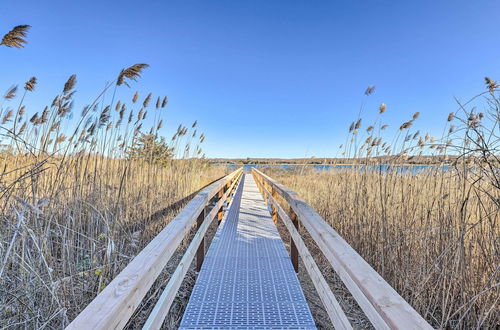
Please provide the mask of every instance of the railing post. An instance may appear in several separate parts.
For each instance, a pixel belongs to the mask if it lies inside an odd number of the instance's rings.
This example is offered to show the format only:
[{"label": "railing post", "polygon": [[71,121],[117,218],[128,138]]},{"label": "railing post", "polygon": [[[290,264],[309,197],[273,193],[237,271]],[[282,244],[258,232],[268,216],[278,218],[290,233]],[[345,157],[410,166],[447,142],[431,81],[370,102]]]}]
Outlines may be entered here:
[{"label": "railing post", "polygon": [[[217,214],[218,225],[220,225],[221,220],[223,219],[224,209],[224,204],[222,204]],[[218,193],[218,200],[220,200],[223,196],[225,191],[225,185]]]},{"label": "railing post", "polygon": [[[204,237],[201,241],[196,253],[197,259],[196,267],[196,271],[200,271],[204,260],[205,252],[205,239]],[[201,212],[197,219],[197,229],[199,229],[203,223],[205,216],[206,218],[207,210],[207,206],[205,206],[204,210]]]},{"label": "railing post", "polygon": [[[291,236],[290,238],[290,244],[291,248],[290,249],[291,255],[291,259],[295,272],[298,273],[298,250],[296,245]],[[294,226],[297,230],[298,231],[299,230],[298,226],[299,224],[297,216],[293,210],[294,209],[290,208],[290,219],[291,219]]]},{"label": "railing post", "polygon": [[[271,203],[271,208],[272,212],[271,213],[274,224],[277,225],[277,210],[273,203]],[[271,189],[271,195],[274,200],[276,200],[276,193],[274,189]]]}]

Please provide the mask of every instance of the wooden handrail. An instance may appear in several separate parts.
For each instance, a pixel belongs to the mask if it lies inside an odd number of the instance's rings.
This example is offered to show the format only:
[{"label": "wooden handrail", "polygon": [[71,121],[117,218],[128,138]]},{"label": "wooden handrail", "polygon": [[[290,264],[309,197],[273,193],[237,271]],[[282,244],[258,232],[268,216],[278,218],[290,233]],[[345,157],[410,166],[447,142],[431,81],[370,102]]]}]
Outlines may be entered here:
[{"label": "wooden handrail", "polygon": [[[238,175],[229,188],[215,206],[205,217],[188,247],[185,252],[183,257],[175,270],[152,311],[142,329],[146,330],[160,329],[163,322],[168,313],[179,288],[195,256],[207,230],[212,223],[221,208],[229,196],[237,186],[239,176]],[[204,212],[200,215],[205,215]]]},{"label": "wooden handrail", "polygon": [[278,194],[290,207],[293,212],[309,233],[366,315],[376,329],[433,329],[430,325],[361,257],[340,235],[295,192],[256,169],[252,167],[252,173],[257,181],[272,194]]},{"label": "wooden handrail", "polygon": [[339,330],[344,329],[346,330],[353,329],[347,317],[343,311],[316,263],[306,246],[294,224],[281,205],[276,200],[270,191],[263,185],[261,181],[256,180],[257,184],[259,185],[265,201],[273,207],[287,228],[301,258],[316,290],[335,329]]},{"label": "wooden handrail", "polygon": [[204,211],[206,206],[215,195],[239,178],[242,172],[241,168],[215,182],[198,193],[181,211],[111,282],[68,326],[67,329],[121,329],[125,326],[129,319],[188,232],[195,223],[199,215]]}]

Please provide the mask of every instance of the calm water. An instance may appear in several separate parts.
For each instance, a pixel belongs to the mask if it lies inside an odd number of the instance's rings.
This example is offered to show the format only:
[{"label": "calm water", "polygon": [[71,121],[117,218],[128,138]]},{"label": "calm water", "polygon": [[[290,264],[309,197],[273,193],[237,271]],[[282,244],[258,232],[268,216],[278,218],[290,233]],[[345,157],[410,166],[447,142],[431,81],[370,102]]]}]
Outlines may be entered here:
[{"label": "calm water", "polygon": [[[409,165],[393,166],[385,164],[377,165],[341,165],[343,164],[330,165],[310,164],[306,165],[284,164],[275,165],[271,164],[246,164],[242,166],[246,172],[250,172],[251,168],[278,167],[287,170],[295,170],[303,168],[313,168],[318,171],[336,169],[342,170],[343,169],[359,168],[361,170],[379,171],[386,172],[392,170],[402,173],[409,173],[416,174],[425,170],[430,170],[435,168],[435,165]],[[216,166],[225,166],[236,169],[242,165],[226,164],[219,164]],[[445,171],[451,168],[448,164],[440,167],[441,170]]]}]

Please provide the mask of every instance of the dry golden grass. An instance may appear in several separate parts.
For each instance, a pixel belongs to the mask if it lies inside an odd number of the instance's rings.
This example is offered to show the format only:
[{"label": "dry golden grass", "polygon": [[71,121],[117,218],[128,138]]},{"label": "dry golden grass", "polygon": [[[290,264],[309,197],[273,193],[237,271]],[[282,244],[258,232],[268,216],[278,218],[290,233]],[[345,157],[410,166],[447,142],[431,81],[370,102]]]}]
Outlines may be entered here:
[{"label": "dry golden grass", "polygon": [[[299,166],[290,171],[271,167],[264,169],[268,174],[296,191],[408,301],[435,327],[455,329],[496,328],[500,323],[499,303],[500,295],[500,101],[498,97],[498,86],[491,78],[486,78],[487,91],[464,103],[459,103],[459,109],[448,116],[443,136],[437,139],[428,133],[421,137],[420,131],[409,132],[421,113],[413,114],[412,119],[402,124],[392,140],[383,131],[382,115],[388,108],[382,103],[373,124],[362,132],[361,117],[351,123],[346,144],[341,146],[342,156],[354,158],[359,166],[333,168],[329,170],[319,171],[306,166]],[[410,158],[433,154],[439,162],[422,170],[405,167]],[[477,108],[486,109],[478,113]]]},{"label": "dry golden grass", "polygon": [[[58,95],[43,110],[29,106],[30,94],[36,92],[37,80],[34,76],[24,83],[24,91],[14,86],[8,89],[0,101],[0,328],[61,328],[68,324],[125,266],[185,204],[190,196],[205,185],[227,173],[225,168],[211,167],[202,157],[201,145],[205,138],[204,134],[198,136],[196,121],[189,129],[181,125],[170,142],[160,136],[166,112],[167,98],[158,96],[154,107],[151,93],[144,95],[142,102],[137,92],[130,96],[131,102],[116,99],[118,89],[123,88],[139,78],[148,65],[136,64],[120,71],[116,79],[106,85],[88,105],[77,111],[73,107],[77,83],[76,74],[69,77]],[[0,46],[23,48],[29,25],[16,27],[5,35]]]},{"label": "dry golden grass", "polygon": [[[347,169],[320,172],[316,171],[307,171],[288,173],[268,171],[280,181],[295,190],[328,222],[406,299],[433,325],[450,328],[488,328],[500,321],[497,313],[499,294],[499,257],[500,217],[497,204],[479,193],[480,187],[473,187],[453,170],[447,171],[434,170],[416,175],[384,174]],[[491,187],[484,187],[492,194]]]},{"label": "dry golden grass", "polygon": [[[211,167],[201,160],[174,161],[168,166],[157,166],[135,161],[113,160],[91,156],[73,156],[63,160],[56,156],[39,168],[31,165],[38,162],[30,157],[14,156],[0,158],[0,165],[7,174],[2,176],[2,187],[9,187],[2,199],[2,221],[0,225],[2,292],[0,296],[0,326],[38,328],[46,323],[52,327],[66,324],[98,294],[175,214],[183,204],[170,209],[169,205],[192,193],[225,173],[225,169]],[[163,211],[160,216],[151,216],[157,211]]]},{"label": "dry golden grass", "polygon": [[[140,101],[138,92],[134,93],[130,103],[115,100],[117,91],[140,77],[147,64],[136,64],[125,69],[76,115],[72,106],[77,80],[75,75],[69,77],[59,95],[45,109],[32,109],[24,104],[36,90],[37,78],[28,79],[20,96],[16,85],[8,89],[0,103],[0,328],[60,328],[68,324],[119,272],[175,214],[185,201],[185,197],[226,173],[225,169],[211,167],[199,157],[205,134],[197,134],[197,121],[188,128],[180,125],[170,141],[159,139],[168,98],[148,94]],[[453,158],[454,169],[442,172],[438,166],[418,175],[350,169],[321,172],[305,170],[283,172],[267,169],[269,174],[297,191],[406,299],[433,325],[445,328],[496,328],[500,321],[498,312],[500,277],[500,177],[499,170],[500,140],[499,135],[500,107],[497,82],[486,77],[487,91],[465,103],[459,103],[459,109],[449,115],[442,138],[410,132],[419,116],[418,112],[400,126],[395,136],[388,140],[387,125],[381,121],[392,109],[384,104],[377,107],[375,121],[364,130],[360,114],[349,127],[349,136],[341,147],[341,156],[360,159],[357,163],[376,165],[383,155],[384,163],[397,166],[416,156],[436,155]],[[29,26],[23,25],[13,29],[3,37],[0,46],[24,48]],[[181,293],[175,313],[165,323],[175,327],[187,298]],[[137,309],[138,323],[152,304],[148,299]],[[175,267],[174,259],[159,282],[164,281]],[[473,106],[478,99],[483,102],[478,108],[487,110],[478,113]],[[365,93],[368,98],[374,93],[375,86],[369,86]],[[192,284],[194,276],[192,271],[186,280]],[[150,290],[158,297],[157,284]],[[141,139],[149,144],[140,146]]]}]

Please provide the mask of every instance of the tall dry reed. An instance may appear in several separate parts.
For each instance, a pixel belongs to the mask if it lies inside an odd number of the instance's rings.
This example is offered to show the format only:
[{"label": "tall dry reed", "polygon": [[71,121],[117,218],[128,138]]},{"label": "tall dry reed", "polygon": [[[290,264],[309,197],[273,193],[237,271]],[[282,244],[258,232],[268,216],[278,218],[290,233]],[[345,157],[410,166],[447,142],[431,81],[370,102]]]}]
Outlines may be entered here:
[{"label": "tall dry reed", "polygon": [[[183,204],[177,202],[225,173],[224,168],[212,168],[201,158],[204,136],[198,137],[195,124],[189,129],[181,125],[172,140],[161,139],[161,130],[166,115],[167,97],[162,95],[153,105],[153,95],[130,94],[130,101],[116,100],[117,90],[138,79],[146,68],[147,64],[136,64],[120,71],[115,80],[107,84],[87,106],[79,110],[74,109],[74,98],[77,86],[77,75],[70,76],[62,87],[61,91],[45,108],[37,109],[29,104],[31,94],[36,93],[37,79],[33,76],[21,86],[9,87],[0,103],[0,328],[60,328],[65,326],[90,302],[178,211]],[[20,49],[25,45],[29,26],[14,27],[2,40],[1,45]],[[130,151],[139,150],[139,155]]]},{"label": "tall dry reed", "polygon": [[[299,167],[292,171],[266,167],[266,172],[299,193],[328,222],[406,299],[435,327],[455,329],[497,328],[500,323],[499,304],[500,290],[500,143],[498,86],[492,79],[486,78],[487,91],[467,102],[459,103],[457,111],[449,114],[442,137],[437,138],[410,129],[415,125],[420,114],[416,113],[398,128],[394,137],[386,134],[382,114],[390,111],[385,104],[381,105],[374,123],[363,130],[360,116],[351,124],[346,144],[341,147],[341,152],[357,165],[318,171],[307,167]],[[424,158],[435,163],[425,168],[405,164]]]}]

